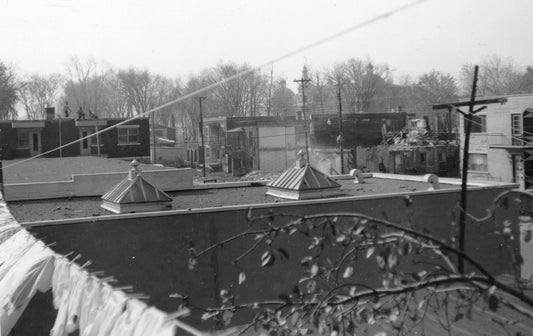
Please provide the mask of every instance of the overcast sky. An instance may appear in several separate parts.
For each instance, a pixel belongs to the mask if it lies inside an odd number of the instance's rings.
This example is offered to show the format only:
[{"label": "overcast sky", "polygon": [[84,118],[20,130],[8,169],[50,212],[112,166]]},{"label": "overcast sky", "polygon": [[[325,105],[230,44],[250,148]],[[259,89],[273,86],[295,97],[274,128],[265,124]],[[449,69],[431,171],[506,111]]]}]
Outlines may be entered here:
[{"label": "overcast sky", "polygon": [[[69,58],[76,55],[82,60],[91,57],[119,68],[136,67],[172,77],[179,76],[183,78],[224,61],[245,62],[253,66],[257,66],[308,44],[411,2],[402,0],[304,0],[300,1],[282,0],[255,1],[245,0],[218,0],[206,1],[184,0],[95,0],[85,1],[63,0],[0,0],[0,60],[15,66],[18,73],[64,73]],[[405,74],[414,77],[434,69],[457,75],[463,63],[477,63],[483,56],[496,54],[504,58],[512,57],[520,66],[533,65],[533,31],[531,27],[533,8],[533,0],[429,0],[416,6],[383,19],[327,43],[274,64],[275,74],[284,76],[290,81],[299,76],[304,62],[317,70],[351,57],[369,57],[379,63],[386,63],[393,69],[396,79]]]}]

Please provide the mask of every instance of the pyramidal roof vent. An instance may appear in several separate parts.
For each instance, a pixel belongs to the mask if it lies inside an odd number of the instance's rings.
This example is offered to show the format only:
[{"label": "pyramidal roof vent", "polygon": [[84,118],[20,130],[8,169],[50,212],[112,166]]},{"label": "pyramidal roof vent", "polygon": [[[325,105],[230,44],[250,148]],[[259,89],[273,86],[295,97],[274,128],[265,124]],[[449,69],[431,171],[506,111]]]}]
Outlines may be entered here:
[{"label": "pyramidal roof vent", "polygon": [[334,196],[342,194],[340,190],[341,185],[334,181],[325,174],[317,170],[304,160],[304,154],[301,150],[298,154],[299,157],[295,164],[284,172],[277,178],[267,184],[267,190],[266,194],[268,195],[290,199],[298,199],[296,200],[319,198]]},{"label": "pyramidal roof vent", "polygon": [[168,196],[165,192],[161,191],[142,177],[141,172],[138,168],[139,163],[135,160],[131,164],[132,168],[129,172],[127,177],[113,187],[106,193],[102,197],[103,202],[101,207],[115,213],[128,213],[133,212],[156,211],[168,209],[172,203],[172,198]]}]

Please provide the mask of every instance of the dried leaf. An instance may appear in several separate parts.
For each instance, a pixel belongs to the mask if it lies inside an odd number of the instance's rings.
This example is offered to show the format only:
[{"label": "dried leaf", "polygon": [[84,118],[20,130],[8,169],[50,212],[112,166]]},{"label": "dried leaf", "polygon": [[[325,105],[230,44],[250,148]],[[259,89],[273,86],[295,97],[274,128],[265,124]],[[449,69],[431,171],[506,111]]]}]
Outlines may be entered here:
[{"label": "dried leaf", "polygon": [[192,257],[191,256],[188,260],[188,268],[189,270],[193,270],[195,267],[197,263],[197,262],[196,258]]},{"label": "dried leaf", "polygon": [[251,221],[252,217],[252,207],[249,207],[247,213],[246,219],[249,221]]},{"label": "dried leaf", "polygon": [[390,269],[393,269],[397,264],[398,260],[397,256],[394,253],[390,253],[387,259],[387,264]]},{"label": "dried leaf", "polygon": [[353,268],[352,266],[348,266],[345,270],[343,274],[343,278],[348,278],[352,276],[353,272]]},{"label": "dried leaf", "polygon": [[264,253],[261,259],[261,266],[264,267],[270,266],[275,263],[275,259],[274,255],[267,251],[268,252]]},{"label": "dried leaf", "polygon": [[377,256],[376,257],[377,263],[379,268],[383,270],[384,268],[385,270],[385,266],[386,266],[384,258],[380,255],[379,255]]},{"label": "dried leaf", "polygon": [[240,272],[238,280],[238,284],[240,285],[241,284],[246,280],[246,276],[245,272]]},{"label": "dried leaf", "polygon": [[319,268],[317,264],[313,264],[310,271],[312,277],[316,276],[318,274]]},{"label": "dried leaf", "polygon": [[202,320],[207,320],[217,315],[219,313],[217,312],[208,312],[204,313],[201,317]]},{"label": "dried leaf", "polygon": [[301,263],[302,266],[306,266],[310,263],[309,262],[313,260],[313,258],[311,256],[307,256],[303,258],[300,263]]},{"label": "dried leaf", "polygon": [[342,243],[347,238],[345,234],[340,234],[336,239],[336,240],[338,243]]},{"label": "dried leaf", "polygon": [[367,251],[366,254],[366,258],[370,258],[374,252],[375,251],[374,247],[370,247]]}]

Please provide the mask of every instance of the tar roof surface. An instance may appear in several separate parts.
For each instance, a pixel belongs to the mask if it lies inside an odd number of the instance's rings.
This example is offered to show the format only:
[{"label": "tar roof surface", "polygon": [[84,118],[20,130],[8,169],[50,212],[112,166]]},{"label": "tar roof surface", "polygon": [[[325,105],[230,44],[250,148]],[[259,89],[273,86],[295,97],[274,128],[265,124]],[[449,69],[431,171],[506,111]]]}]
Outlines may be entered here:
[{"label": "tar roof surface", "polygon": [[[73,174],[88,174],[118,172],[128,172],[131,168],[131,160],[124,160],[114,159],[92,156],[82,156],[78,157],[48,158],[43,157],[22,162],[24,160],[2,160],[4,184],[19,183],[45,182],[54,181],[62,181],[71,180]],[[144,170],[164,170],[173,169],[173,167],[165,167],[158,165],[146,164],[140,163],[139,169]]]},{"label": "tar roof surface", "polygon": [[[100,197],[85,197],[81,198],[28,201],[20,201],[8,202],[8,207],[19,223],[37,221],[110,215],[114,214],[100,207],[102,201]],[[168,192],[167,194],[173,198],[172,209],[177,210],[218,207],[224,206],[254,204],[261,204],[293,201],[266,195],[266,186],[257,186],[253,187],[225,188],[216,188],[184,191]],[[407,193],[428,190],[429,184],[422,182],[374,178],[367,178],[363,184],[355,184],[352,179],[339,181],[345,194],[337,197],[356,196],[362,196],[397,193]],[[458,185],[441,184],[442,189],[460,188]]]}]

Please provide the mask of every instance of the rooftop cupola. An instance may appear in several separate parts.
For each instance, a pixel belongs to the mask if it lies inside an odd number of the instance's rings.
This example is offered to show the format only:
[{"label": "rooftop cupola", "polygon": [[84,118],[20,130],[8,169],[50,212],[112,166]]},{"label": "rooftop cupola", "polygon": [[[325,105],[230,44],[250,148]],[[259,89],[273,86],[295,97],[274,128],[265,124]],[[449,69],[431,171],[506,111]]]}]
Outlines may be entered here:
[{"label": "rooftop cupola", "polygon": [[129,213],[134,212],[157,211],[168,209],[172,206],[172,198],[143,178],[140,170],[138,161],[132,160],[131,167],[127,177],[113,187],[106,193],[102,197],[103,202],[101,207],[115,213]]},{"label": "rooftop cupola", "polygon": [[305,153],[301,150],[298,154],[298,158],[293,166],[289,168],[277,178],[267,184],[267,190],[266,194],[269,195],[283,198],[300,200],[307,199],[321,198],[334,196],[342,194],[340,190],[340,185],[325,174],[317,170],[310,165],[305,158]]}]

